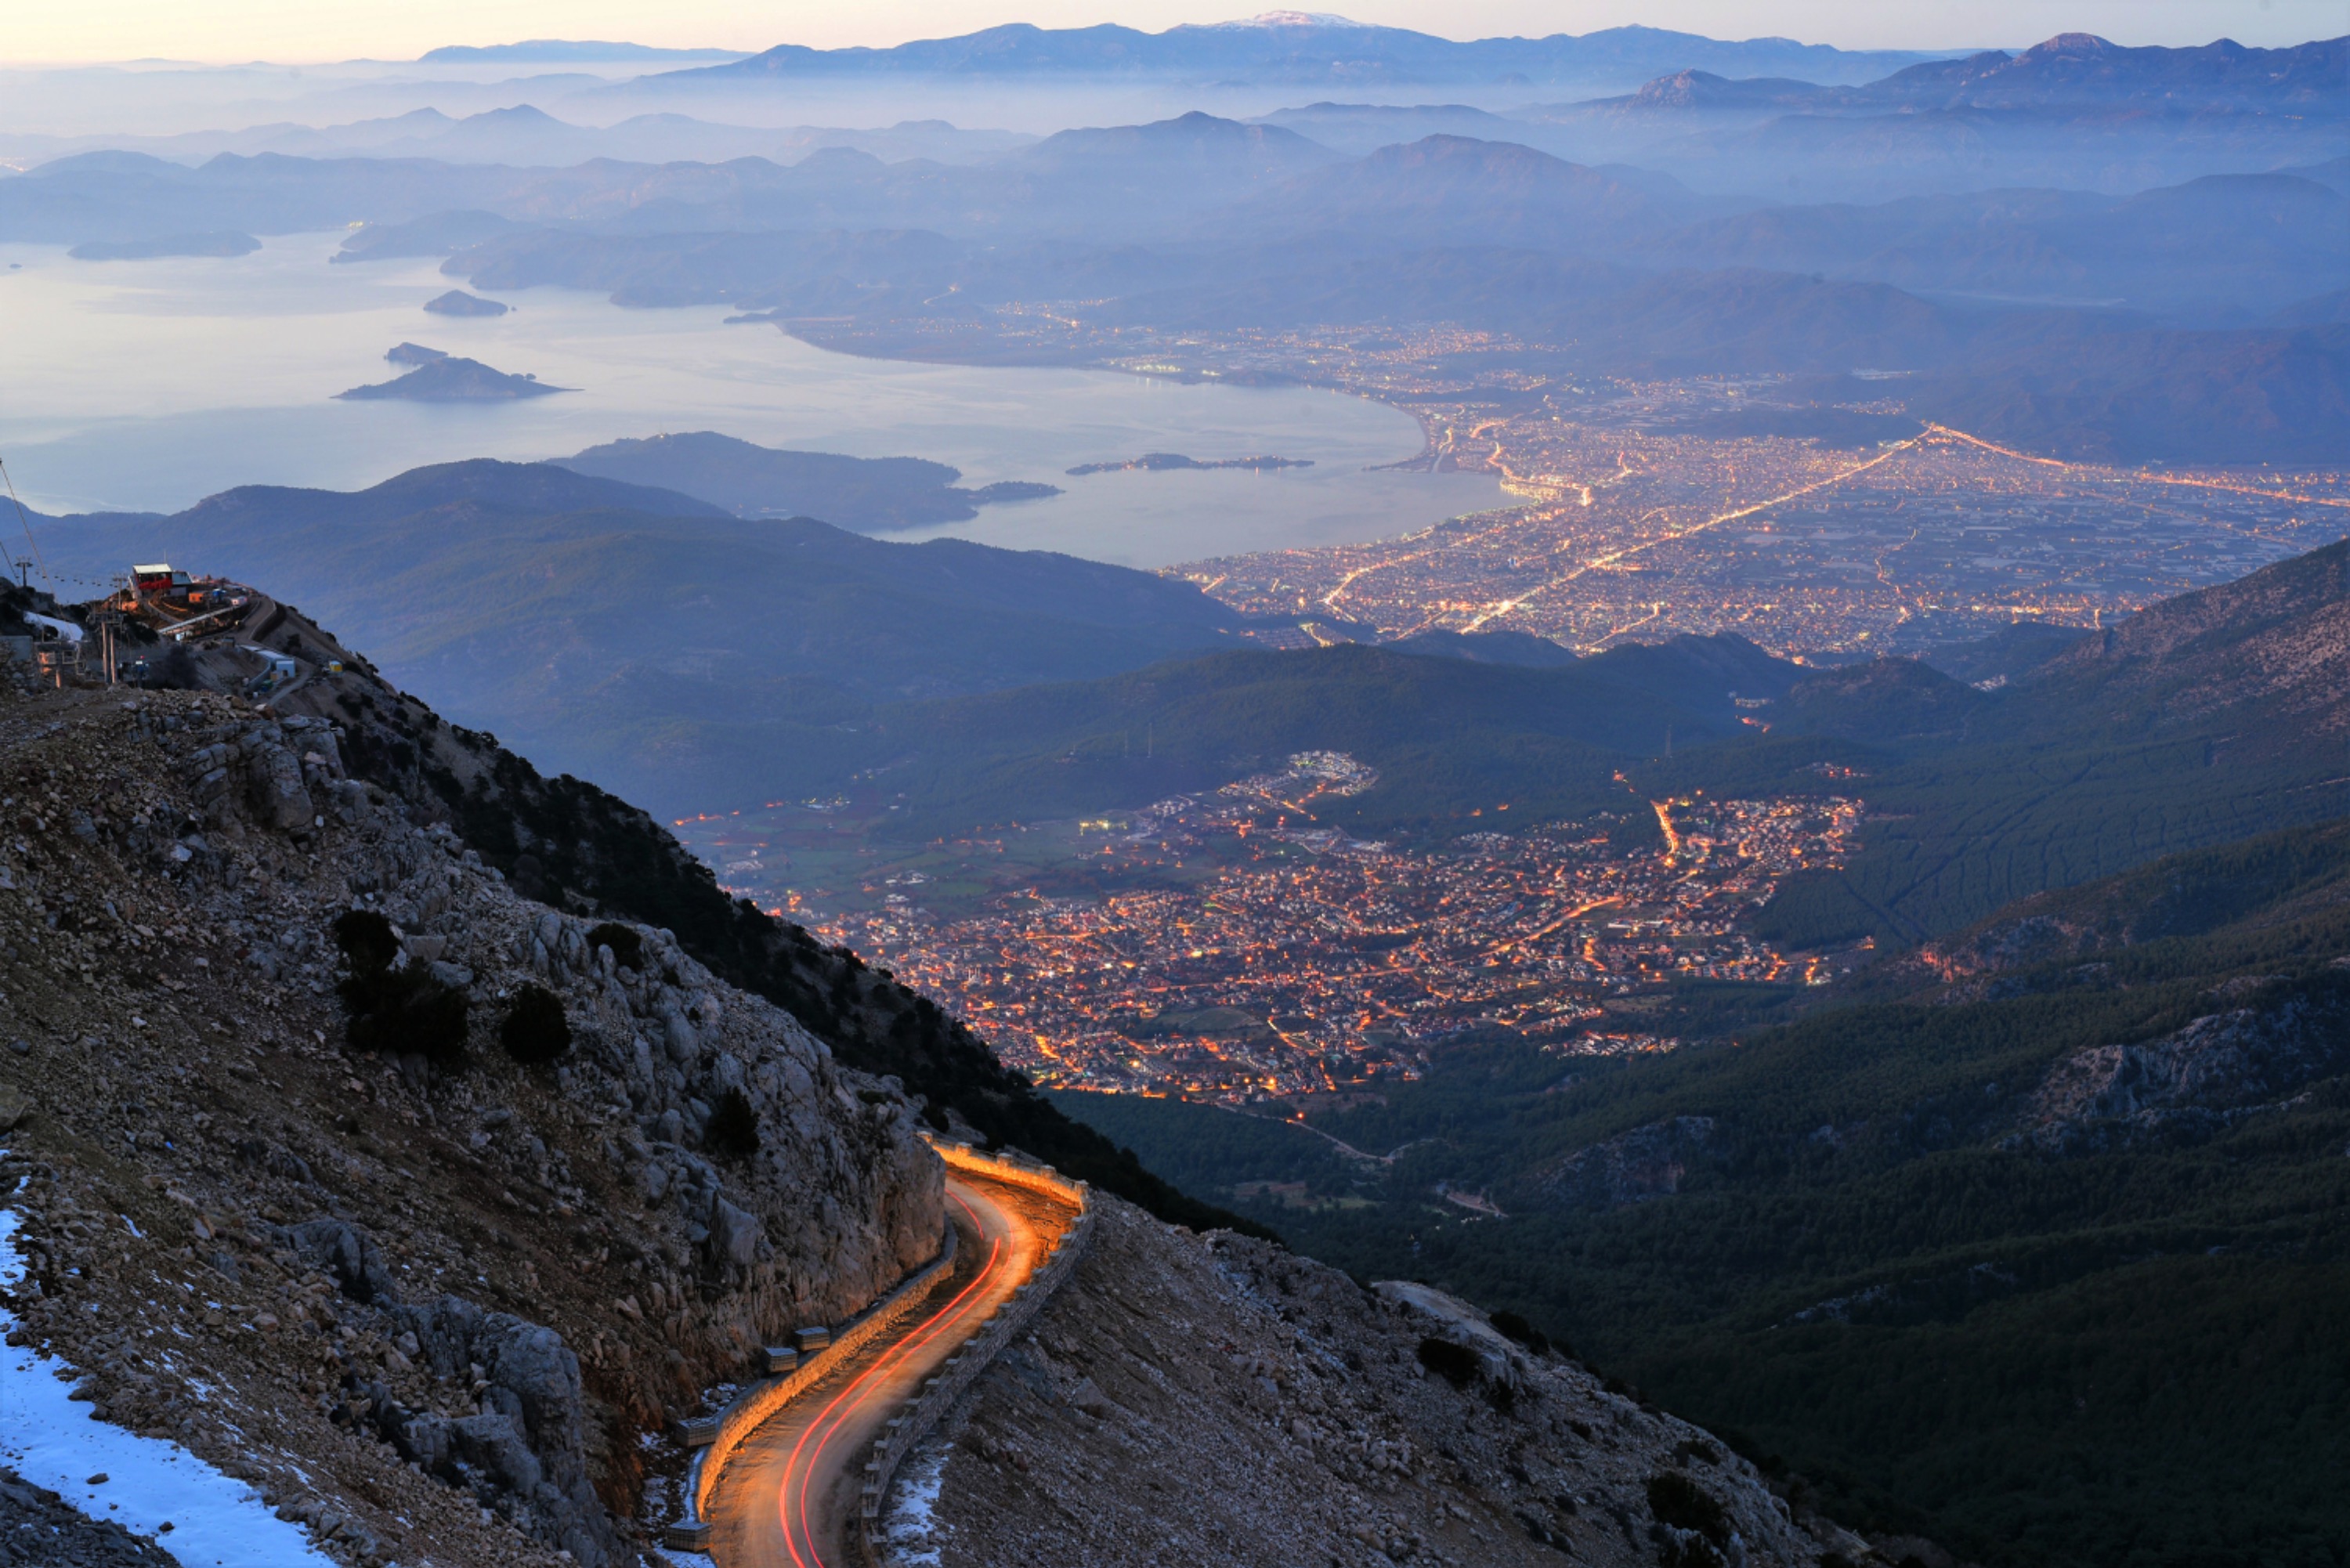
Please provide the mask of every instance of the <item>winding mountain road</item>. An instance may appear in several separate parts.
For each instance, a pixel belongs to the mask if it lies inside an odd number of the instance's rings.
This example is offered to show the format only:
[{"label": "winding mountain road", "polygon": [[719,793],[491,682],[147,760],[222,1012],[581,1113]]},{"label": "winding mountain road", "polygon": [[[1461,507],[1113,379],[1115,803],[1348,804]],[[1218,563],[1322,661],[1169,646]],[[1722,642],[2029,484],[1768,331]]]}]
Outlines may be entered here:
[{"label": "winding mountain road", "polygon": [[849,1357],[749,1435],[727,1460],[709,1499],[710,1555],[721,1568],[853,1568],[849,1532],[860,1509],[864,1461],[889,1419],[1032,1274],[1075,1217],[1071,1210],[1031,1190],[966,1171],[948,1176],[948,1208],[960,1233],[956,1265],[898,1333]]}]

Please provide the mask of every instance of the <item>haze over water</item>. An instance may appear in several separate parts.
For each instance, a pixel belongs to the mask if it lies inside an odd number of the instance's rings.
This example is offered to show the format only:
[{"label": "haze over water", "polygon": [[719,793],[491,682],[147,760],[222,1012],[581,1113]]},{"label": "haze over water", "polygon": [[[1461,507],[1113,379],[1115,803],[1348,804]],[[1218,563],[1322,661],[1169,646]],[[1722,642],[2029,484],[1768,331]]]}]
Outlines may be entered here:
[{"label": "haze over water", "polygon": [[[1012,548],[1047,548],[1140,566],[1218,554],[1385,537],[1501,501],[1492,477],[1365,472],[1419,450],[1418,423],[1395,409],[1328,391],[1180,384],[1101,371],[983,369],[870,360],[821,351],[764,324],[724,326],[725,306],[628,311],[586,292],[539,287],[505,296],[517,309],[498,319],[428,316],[421,304],[452,286],[432,260],[329,266],[339,234],[275,239],[250,257],[82,263],[50,246],[0,245],[0,447],[26,504],[40,511],[176,510],[231,485],[259,483],[358,489],[421,464],[478,457],[525,460],[560,456],[616,438],[709,429],[765,444],[869,456],[915,455],[956,464],[971,484],[1024,478],[1063,485],[1060,498],[985,508],[975,521],[896,537],[951,534]],[[580,390],[508,403],[336,402],[333,393],[399,374],[381,356],[406,339]],[[1067,478],[1066,467],[1153,451],[1211,459],[1267,452],[1315,463],[1281,473],[1128,472]]]}]

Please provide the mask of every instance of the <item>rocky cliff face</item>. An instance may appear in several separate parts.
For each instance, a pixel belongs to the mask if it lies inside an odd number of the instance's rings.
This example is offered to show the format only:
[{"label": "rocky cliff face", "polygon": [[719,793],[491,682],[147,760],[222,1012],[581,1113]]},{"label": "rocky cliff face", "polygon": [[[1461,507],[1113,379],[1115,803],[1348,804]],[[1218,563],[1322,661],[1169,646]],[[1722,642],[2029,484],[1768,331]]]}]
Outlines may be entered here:
[{"label": "rocky cliff face", "polygon": [[2216,1135],[2245,1117],[2284,1108],[2304,1085],[2350,1066],[2350,962],[2337,961],[2337,970],[2314,982],[2264,984],[2254,976],[2230,982],[2210,1000],[2251,1002],[2194,1019],[2181,1028],[2147,1042],[2100,1045],[2071,1053],[2054,1064],[2030,1099],[2021,1130],[2008,1143],[2052,1153],[2082,1154],[2139,1144],[2196,1142]]},{"label": "rocky cliff face", "polygon": [[[838,1321],[935,1252],[942,1226],[940,1173],[896,1085],[847,1069],[795,1017],[717,979],[665,932],[536,904],[400,793],[351,776],[352,731],[315,713],[269,711],[214,691],[33,693],[0,690],[0,1108],[28,1274],[9,1303],[19,1337],[78,1367],[93,1411],[250,1477],[347,1562],[631,1563],[641,1434],[748,1368],[755,1350],[803,1323]],[[394,1006],[358,1044],[337,991],[354,972],[335,922],[357,909],[379,919]],[[342,694],[395,700],[358,670]],[[538,1033],[514,1028],[527,995],[539,997]]]},{"label": "rocky cliff face", "polygon": [[1714,1139],[1717,1129],[1715,1117],[1685,1115],[1646,1126],[1566,1155],[1535,1178],[1535,1185],[1546,1199],[1564,1207],[1605,1210],[1677,1193],[1691,1162],[1702,1157]]}]

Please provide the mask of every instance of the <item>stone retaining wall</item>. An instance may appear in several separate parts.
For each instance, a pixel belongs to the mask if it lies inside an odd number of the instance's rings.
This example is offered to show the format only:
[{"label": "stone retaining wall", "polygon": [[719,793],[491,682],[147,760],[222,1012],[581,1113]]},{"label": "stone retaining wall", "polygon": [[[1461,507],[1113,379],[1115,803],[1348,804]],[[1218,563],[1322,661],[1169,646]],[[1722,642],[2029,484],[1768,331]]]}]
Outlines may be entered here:
[{"label": "stone retaining wall", "polygon": [[858,1520],[852,1528],[854,1551],[868,1568],[881,1568],[877,1533],[881,1510],[896,1471],[909,1453],[935,1426],[1002,1349],[1020,1334],[1082,1259],[1097,1215],[1086,1183],[1063,1178],[1048,1167],[1032,1167],[952,1143],[931,1140],[947,1166],[1036,1191],[1076,1208],[1076,1220],[1057,1239],[1045,1262],[923,1387],[921,1392],[889,1426],[889,1435],[877,1440],[866,1473]]}]

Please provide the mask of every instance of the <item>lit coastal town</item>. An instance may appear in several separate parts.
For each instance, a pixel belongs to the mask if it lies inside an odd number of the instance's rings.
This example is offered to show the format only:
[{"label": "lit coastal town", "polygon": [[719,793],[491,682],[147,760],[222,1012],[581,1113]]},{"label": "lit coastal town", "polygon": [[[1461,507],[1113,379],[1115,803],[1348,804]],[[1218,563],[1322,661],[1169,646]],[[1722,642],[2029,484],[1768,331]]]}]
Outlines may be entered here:
[{"label": "lit coastal town", "polygon": [[1828,979],[1835,958],[1777,953],[1742,928],[1788,872],[1839,865],[1861,816],[1861,802],[1843,795],[1750,800],[1638,800],[1609,819],[1470,834],[1443,850],[1412,851],[1349,837],[1316,820],[1315,804],[1368,789],[1377,774],[1340,753],[1308,753],[1282,771],[1075,826],[1065,854],[1108,888],[1087,897],[1054,893],[1044,877],[939,905],[942,886],[983,876],[1001,844],[949,846],[913,864],[877,867],[855,886],[821,892],[782,886],[791,820],[822,816],[806,806],[681,824],[686,839],[722,866],[733,890],[784,909],[972,1021],[1010,1061],[1048,1085],[1239,1100],[1327,1093],[1415,1072],[1446,1042],[1501,1030],[1565,1053],[1651,1050],[1667,1043],[1638,1027],[1638,994],[1674,977],[1804,982]]},{"label": "lit coastal town", "polygon": [[[1671,1043],[1640,1028],[1640,991],[1669,978],[1822,981],[1853,956],[1782,954],[1753,936],[1747,919],[1789,870],[1840,864],[1860,831],[1862,803],[1844,795],[1731,801],[1634,799],[1617,822],[1512,823],[1430,849],[1360,841],[1316,820],[1314,801],[1367,789],[1372,770],[1341,755],[1311,753],[1216,793],[898,854],[850,829],[860,808],[847,798],[689,820],[678,829],[736,891],[808,923],[972,1020],[1013,1062],[1046,1085],[1233,1100],[1326,1094],[1417,1070],[1445,1044],[1499,1030],[1562,1052],[1645,1050]],[[1013,310],[998,316],[998,339],[1102,351],[1134,374],[1315,381],[1412,410],[1428,434],[1413,467],[1494,471],[1516,503],[1386,541],[1253,554],[1170,568],[1235,607],[1284,625],[1250,634],[1272,648],[1390,640],[1433,629],[1523,631],[1584,653],[1688,633],[1733,632],[1782,657],[1827,663],[1969,641],[2022,619],[2094,628],[2158,598],[2238,576],[2340,535],[2350,494],[2344,474],[2126,468],[2027,456],[1945,427],[1904,425],[1865,372],[1822,392],[1795,377],[1611,380],[1551,372],[1548,350],[1452,327],[1394,333],[1090,334],[1071,317]]]},{"label": "lit coastal town", "polygon": [[1602,378],[1579,370],[1569,349],[1448,326],[1174,334],[1090,327],[1076,306],[1008,308],[995,314],[992,340],[1014,354],[1097,358],[1133,373],[1251,384],[1306,381],[1411,410],[1427,433],[1422,453],[1396,466],[1493,472],[1518,504],[1448,521],[1397,540],[1256,554],[1187,564],[1179,571],[1234,607],[1306,623],[1275,645],[1400,637],[1432,628],[1520,629],[1583,651],[1689,632],[1736,631],[1781,656],[1901,652],[1981,635],[2021,618],[2091,628],[2160,597],[2232,577],[2339,537],[2350,511],[2350,474],[2067,462],[2020,453],[1960,431],[1898,418],[1902,375]]},{"label": "lit coastal town", "polygon": [[[1768,432],[1807,389],[1794,378],[1533,385],[1517,372],[1470,386],[1397,365],[1390,350],[1372,375],[1350,359],[1328,367],[1335,381],[1413,406],[1429,431],[1423,464],[1495,471],[1522,505],[1449,521],[1405,539],[1192,563],[1182,574],[1235,607],[1307,620],[1309,636],[1394,638],[1433,628],[1520,629],[1584,650],[1686,633],[1737,632],[1782,656],[1907,651],[1985,634],[2020,618],[2090,628],[2159,597],[2233,577],[2339,536],[2350,499],[2344,475],[2124,468],[2029,457],[1936,425],[1914,435],[1868,439],[1889,405],[1865,399],[1870,383],[1846,388],[1865,400],[1800,410],[1839,441]],[[1444,339],[1415,364],[1445,366]]]}]

